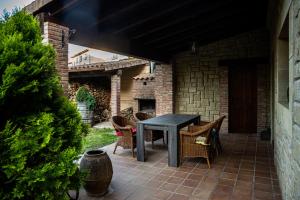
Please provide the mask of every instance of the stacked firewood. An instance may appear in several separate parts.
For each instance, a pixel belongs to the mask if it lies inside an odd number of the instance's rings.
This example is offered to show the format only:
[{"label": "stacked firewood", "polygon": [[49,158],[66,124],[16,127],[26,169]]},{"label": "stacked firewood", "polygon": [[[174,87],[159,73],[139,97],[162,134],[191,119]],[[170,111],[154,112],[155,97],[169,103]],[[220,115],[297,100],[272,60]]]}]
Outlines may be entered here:
[{"label": "stacked firewood", "polygon": [[96,85],[91,83],[81,84],[74,82],[73,82],[69,84],[69,96],[70,100],[76,102],[76,93],[79,87],[82,86],[86,87],[96,99],[96,107],[94,110],[94,123],[103,122],[103,121],[107,121],[109,120],[111,116],[110,105],[110,91],[108,91]]},{"label": "stacked firewood", "polygon": [[130,108],[127,108],[123,110],[121,110],[121,116],[122,116],[130,120],[134,120],[133,111],[133,107],[128,107]]}]

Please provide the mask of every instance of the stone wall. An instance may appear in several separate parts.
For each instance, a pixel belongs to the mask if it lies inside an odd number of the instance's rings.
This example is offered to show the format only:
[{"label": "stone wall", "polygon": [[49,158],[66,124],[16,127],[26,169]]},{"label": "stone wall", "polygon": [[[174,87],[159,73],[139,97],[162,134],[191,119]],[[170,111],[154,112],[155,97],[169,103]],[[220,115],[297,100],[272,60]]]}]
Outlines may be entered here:
[{"label": "stone wall", "polygon": [[[272,40],[272,49],[273,77],[272,86],[274,92],[272,96],[273,108],[272,112],[274,117],[272,125],[274,142],[274,152],[275,162],[282,192],[282,199],[287,200],[291,200],[300,199],[300,116],[300,86],[300,58],[299,60],[300,52],[300,33],[300,0],[280,0],[272,2],[270,9],[270,15],[273,16],[270,21]],[[279,36],[284,26],[284,22],[288,22],[288,27],[289,37],[288,42],[289,47],[288,60],[287,60],[289,71],[289,104],[284,105],[278,100],[279,98],[278,91],[280,87],[281,81],[278,77],[278,73],[282,57],[280,50],[280,40]]]},{"label": "stone wall", "polygon": [[[215,120],[221,115],[226,115],[227,117],[222,126],[222,132],[228,132],[228,66],[220,66],[219,61],[226,60],[243,59],[269,57],[269,44],[268,35],[265,30],[256,30],[200,47],[196,55],[187,52],[177,55],[175,61],[175,84],[175,106],[175,113],[186,113],[188,114],[197,113],[201,115],[203,120]],[[268,68],[260,67],[264,70],[262,74],[258,69],[258,86],[262,86],[258,88],[258,101],[261,101],[258,105],[258,113],[261,114],[257,126],[259,131],[265,128],[269,125],[267,118],[267,114],[269,106],[267,79],[266,72]]]}]

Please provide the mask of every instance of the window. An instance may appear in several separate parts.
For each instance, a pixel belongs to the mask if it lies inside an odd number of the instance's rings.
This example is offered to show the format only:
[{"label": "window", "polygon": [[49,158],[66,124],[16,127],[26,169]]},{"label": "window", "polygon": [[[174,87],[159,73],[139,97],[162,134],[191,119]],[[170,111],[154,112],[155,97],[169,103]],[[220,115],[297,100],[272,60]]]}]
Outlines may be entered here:
[{"label": "window", "polygon": [[280,34],[277,44],[277,59],[278,57],[277,64],[277,71],[278,91],[278,102],[282,104],[284,106],[288,108],[289,108],[289,25],[288,16],[287,16]]},{"label": "window", "polygon": [[82,60],[82,56],[79,57],[79,61],[81,64]]}]

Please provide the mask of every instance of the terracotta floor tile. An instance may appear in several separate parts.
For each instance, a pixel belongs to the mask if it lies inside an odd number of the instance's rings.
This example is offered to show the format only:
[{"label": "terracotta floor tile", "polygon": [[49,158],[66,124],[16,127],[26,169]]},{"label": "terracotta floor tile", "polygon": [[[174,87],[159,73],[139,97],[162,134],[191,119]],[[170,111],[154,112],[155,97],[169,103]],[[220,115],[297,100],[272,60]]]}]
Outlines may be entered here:
[{"label": "terracotta floor tile", "polygon": [[189,174],[187,177],[187,179],[196,180],[196,181],[200,181],[204,178],[202,177],[204,176],[196,174],[192,173],[194,174]]},{"label": "terracotta floor tile", "polygon": [[261,177],[270,178],[271,176],[272,175],[268,172],[255,172],[255,176],[257,177]]},{"label": "terracotta floor tile", "polygon": [[183,186],[192,187],[197,187],[197,185],[201,182],[199,181],[188,179],[186,179],[182,184]]},{"label": "terracotta floor tile", "polygon": [[165,169],[163,170],[162,170],[160,174],[167,176],[170,176],[174,174],[175,172],[173,170]]},{"label": "terracotta floor tile", "polygon": [[237,178],[237,174],[224,172],[221,176],[221,178],[229,179],[233,179],[233,180]]},{"label": "terracotta floor tile", "polygon": [[238,179],[237,180],[248,182],[253,182],[253,176],[242,175],[238,175]]},{"label": "terracotta floor tile", "polygon": [[268,184],[272,184],[272,180],[269,178],[259,177],[255,177],[255,183]]},{"label": "terracotta floor tile", "polygon": [[233,187],[235,183],[235,180],[229,179],[220,178],[219,180],[219,184],[221,185],[232,186]]},{"label": "terracotta floor tile", "polygon": [[183,178],[186,178],[188,175],[188,173],[184,172],[175,172],[172,176]]},{"label": "terracotta floor tile", "polygon": [[146,187],[154,188],[158,188],[164,183],[161,181],[152,180],[145,184]]},{"label": "terracotta floor tile", "polygon": [[213,193],[210,198],[210,200],[230,200],[230,196],[232,196],[228,194],[214,193]]},{"label": "terracotta floor tile", "polygon": [[232,197],[231,195],[231,200],[252,200],[252,194],[248,195],[249,194],[245,194],[237,193],[233,192]]},{"label": "terracotta floor tile", "polygon": [[165,182],[170,183],[176,184],[180,184],[185,180],[183,178],[175,177],[171,177]]},{"label": "terracotta floor tile", "polygon": [[152,196],[160,200],[166,200],[173,194],[167,191],[161,190],[156,190],[153,194]]},{"label": "terracotta floor tile", "polygon": [[255,197],[256,199],[265,200],[272,200],[273,197],[271,196],[273,196],[272,193],[266,192],[255,190],[254,195],[255,193]]},{"label": "terracotta floor tile", "polygon": [[167,200],[189,200],[189,197],[184,195],[178,194],[174,194]]},{"label": "terracotta floor tile", "polygon": [[214,189],[197,188],[196,188],[195,190],[194,190],[192,195],[199,198],[202,197],[202,198],[206,198],[208,199],[212,193]]},{"label": "terracotta floor tile", "polygon": [[159,174],[159,175],[156,176],[152,178],[153,180],[160,181],[165,181],[171,177],[169,176],[167,176]]},{"label": "terracotta floor tile", "polygon": [[239,189],[248,189],[248,188],[252,189],[252,187],[253,183],[251,182],[247,182],[238,180],[236,183],[235,187]]},{"label": "terracotta floor tile", "polygon": [[179,185],[170,183],[164,183],[160,188],[160,189],[168,191],[173,192],[176,190]]},{"label": "terracotta floor tile", "polygon": [[184,186],[179,186],[175,192],[179,194],[186,195],[187,196],[191,196],[193,192],[195,189],[195,188],[188,187]]},{"label": "terracotta floor tile", "polygon": [[270,184],[260,184],[256,183],[254,187],[256,192],[257,190],[261,191],[270,192],[271,194],[272,190],[272,185]]}]

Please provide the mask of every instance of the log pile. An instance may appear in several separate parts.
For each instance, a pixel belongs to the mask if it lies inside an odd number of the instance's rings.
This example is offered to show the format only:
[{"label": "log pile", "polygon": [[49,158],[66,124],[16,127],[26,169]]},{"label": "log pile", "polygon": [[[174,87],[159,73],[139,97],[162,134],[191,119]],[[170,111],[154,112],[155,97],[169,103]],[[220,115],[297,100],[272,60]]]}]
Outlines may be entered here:
[{"label": "log pile", "polygon": [[75,101],[76,103],[76,93],[79,87],[82,86],[86,87],[96,99],[96,107],[94,111],[94,122],[97,123],[109,120],[111,116],[110,101],[110,91],[108,91],[96,85],[91,83],[81,84],[74,82],[73,82],[69,84],[69,97],[71,101]]},{"label": "log pile", "polygon": [[134,121],[133,111],[133,107],[128,107],[130,108],[127,108],[123,110],[122,109],[120,114],[122,114],[120,115],[130,120]]}]

